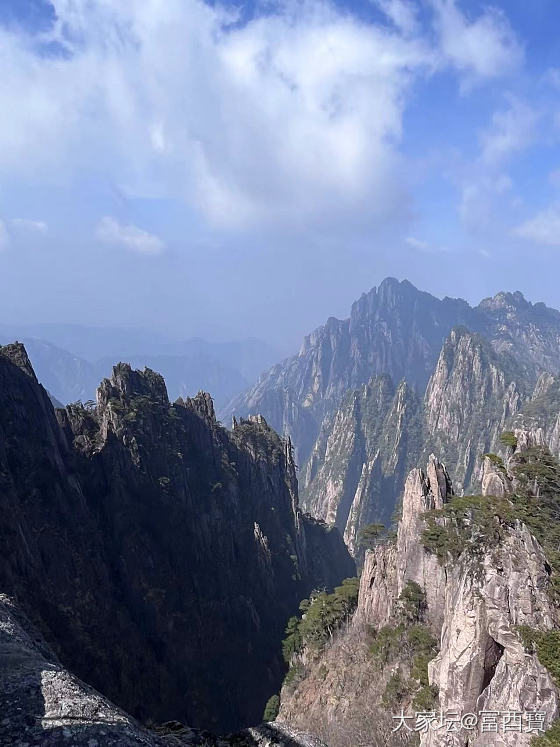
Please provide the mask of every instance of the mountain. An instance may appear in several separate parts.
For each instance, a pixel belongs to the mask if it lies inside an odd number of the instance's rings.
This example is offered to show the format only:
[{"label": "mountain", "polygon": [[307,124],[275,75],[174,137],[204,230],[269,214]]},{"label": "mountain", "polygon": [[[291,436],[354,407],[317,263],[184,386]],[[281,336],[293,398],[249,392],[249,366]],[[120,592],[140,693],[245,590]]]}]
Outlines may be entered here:
[{"label": "mountain", "polygon": [[[311,454],[302,472],[303,504],[311,514],[339,528],[354,555],[359,549],[358,537],[361,527],[377,522],[389,526],[409,469],[425,462],[431,452],[436,451],[445,459],[457,493],[480,489],[485,452],[500,451],[500,437],[503,431],[517,423],[525,405],[529,408],[542,398],[545,387],[549,398],[557,388],[556,379],[549,374],[542,375],[533,395],[525,369],[514,360],[509,352],[497,352],[486,339],[462,327],[453,329],[444,343],[422,399],[404,380],[396,388],[388,376],[375,377],[366,385],[347,394],[333,415],[326,416]],[[556,424],[554,419],[547,431],[550,441]]]},{"label": "mountain", "polygon": [[229,737],[217,737],[206,731],[196,730],[175,722],[154,728],[145,727],[88,685],[76,677],[62,665],[39,632],[30,622],[13,599],[0,594],[0,705],[3,718],[0,724],[0,744],[8,746],[71,744],[75,747],[188,747],[326,747],[319,740],[290,728],[271,724],[264,724],[244,730]]},{"label": "mountain", "polygon": [[388,376],[378,376],[362,387],[349,393],[334,414],[325,418],[319,435],[301,478],[305,491],[305,506],[310,513],[339,528],[353,553],[357,552],[357,537],[360,527],[378,521],[388,526],[397,498],[400,494],[408,471],[416,462],[422,447],[422,403],[413,389],[403,382],[396,388]]},{"label": "mountain", "polygon": [[44,388],[39,385],[23,345],[0,347],[0,540],[4,551],[0,560],[0,591],[17,602],[20,609],[40,631],[63,666],[136,718],[161,722],[172,720],[224,732],[260,722],[265,703],[283,678],[280,644],[287,618],[297,610],[300,599],[319,586],[331,587],[354,573],[354,566],[338,533],[300,511],[291,442],[280,439],[261,417],[240,421],[232,433],[217,423],[211,398],[205,394],[170,404],[163,378],[149,369],[140,372],[120,363],[98,389],[96,406],[76,404],[55,412]]},{"label": "mountain", "polygon": [[214,343],[197,338],[181,341],[170,341],[141,330],[131,330],[115,328],[91,328],[78,325],[59,325],[39,324],[18,327],[0,326],[0,343],[6,343],[16,338],[24,343],[38,378],[55,400],[65,404],[79,400],[86,401],[94,399],[98,381],[108,375],[116,361],[125,360],[138,368],[148,367],[160,371],[166,380],[171,399],[193,395],[200,391],[212,391],[217,407],[224,407],[237,394],[248,387],[278,356],[277,349],[255,338],[234,342]]},{"label": "mountain", "polygon": [[[507,460],[486,457],[484,496],[456,497],[446,469],[432,454],[425,470],[413,469],[407,479],[402,500],[402,514],[396,535],[367,551],[355,613],[324,639],[307,623],[319,601],[315,596],[305,608],[307,617],[291,625],[285,649],[290,652],[291,669],[281,693],[279,723],[287,722],[314,731],[332,747],[361,744],[377,747],[419,743],[425,747],[484,747],[490,743],[514,747],[556,744],[560,710],[560,612],[558,592],[560,573],[556,544],[560,535],[559,462],[527,432],[517,431]],[[550,737],[531,742],[551,726]]]},{"label": "mountain", "polygon": [[48,391],[60,404],[81,400],[85,402],[94,398],[97,385],[100,379],[96,366],[88,361],[82,359],[63,349],[43,340],[32,338],[22,338],[23,343],[41,382]]},{"label": "mountain", "polygon": [[296,447],[297,458],[302,465],[307,461],[325,417],[332,414],[347,391],[365,385],[373,376],[387,374],[395,383],[404,379],[422,396],[439,357],[443,343],[453,328],[462,326],[488,340],[496,351],[516,359],[524,374],[534,384],[541,372],[560,373],[560,313],[540,303],[533,304],[525,300],[521,293],[500,293],[472,308],[464,300],[447,298],[441,300],[417,289],[409,282],[388,278],[353,304],[349,318],[345,320],[332,319],[305,338],[299,354],[271,368],[256,385],[240,396],[220,414],[225,423],[232,416],[260,412],[277,431],[290,435]]},{"label": "mountain", "polygon": [[375,375],[388,374],[394,382],[404,379],[421,391],[425,387],[444,340],[451,328],[459,324],[466,324],[477,316],[465,301],[446,298],[442,301],[418,290],[407,281],[400,282],[389,278],[353,304],[349,318],[345,320],[330,318],[327,323],[305,338],[299,354],[271,368],[256,385],[234,401],[221,415],[225,423],[231,415],[244,415],[257,412],[262,413],[276,430],[290,435],[297,449],[297,459],[303,465],[310,454],[324,418],[332,412],[347,391],[366,384]]},{"label": "mountain", "polygon": [[354,304],[349,320],[332,320],[307,338],[299,355],[272,368],[249,392],[236,400],[231,409],[236,413],[261,412],[277,428],[292,436],[301,468],[300,476],[302,503],[311,514],[339,528],[352,552],[357,555],[359,529],[376,521],[388,526],[409,470],[425,462],[432,451],[440,454],[447,464],[458,494],[480,487],[484,452],[499,450],[499,435],[512,425],[533,391],[539,376],[555,376],[560,369],[560,313],[541,304],[531,304],[519,293],[501,293],[471,309],[464,301],[448,299],[441,301],[417,290],[409,283],[388,279]]}]

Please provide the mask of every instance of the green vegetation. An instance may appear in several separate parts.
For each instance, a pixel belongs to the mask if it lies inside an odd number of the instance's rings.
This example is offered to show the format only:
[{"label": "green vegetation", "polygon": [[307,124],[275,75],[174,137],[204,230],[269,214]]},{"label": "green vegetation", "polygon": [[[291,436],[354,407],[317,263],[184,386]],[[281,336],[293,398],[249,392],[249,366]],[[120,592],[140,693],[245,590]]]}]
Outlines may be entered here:
[{"label": "green vegetation", "polygon": [[518,483],[518,488],[512,497],[516,517],[527,525],[542,546],[552,570],[551,583],[551,592],[556,601],[560,602],[560,462],[544,447],[535,447],[517,453],[512,471]]},{"label": "green vegetation", "polygon": [[498,455],[489,452],[482,455],[483,458],[488,458],[493,465],[495,467],[502,472],[505,472],[505,466],[502,458]]},{"label": "green vegetation", "polygon": [[437,654],[437,643],[429,629],[423,625],[416,625],[407,628],[403,623],[395,626],[385,626],[377,631],[372,631],[373,639],[369,649],[370,656],[381,666],[403,657],[412,661],[411,675],[421,684],[427,684],[427,663]]},{"label": "green vegetation", "polygon": [[557,719],[547,731],[545,734],[531,738],[531,747],[560,747],[560,719]]},{"label": "green vegetation", "polygon": [[560,686],[560,630],[539,631],[528,626],[520,626],[518,629],[522,642],[527,652],[532,653],[536,653],[540,663],[547,669],[557,686]]},{"label": "green vegetation", "polygon": [[309,599],[303,600],[300,605],[302,618],[294,617],[289,619],[286,629],[286,636],[282,645],[284,659],[288,664],[292,664],[285,680],[285,684],[289,684],[297,674],[291,670],[296,669],[298,665],[293,663],[294,657],[306,647],[319,652],[326,643],[349,618],[356,608],[358,599],[359,582],[358,578],[347,578],[330,594],[323,590],[313,592]]},{"label": "green vegetation", "polygon": [[427,710],[432,706],[437,695],[437,688],[429,685],[428,676],[428,664],[437,653],[437,641],[426,626],[418,624],[408,627],[402,623],[392,626],[385,626],[378,631],[372,630],[373,640],[368,651],[377,666],[381,668],[395,661],[411,661],[410,676],[405,679],[400,669],[393,673],[387,685],[383,698],[384,704],[394,706],[407,696],[414,695],[413,706],[418,710]]},{"label": "green vegetation", "polygon": [[[513,526],[517,520],[526,524],[542,546],[552,570],[551,583],[551,594],[560,602],[560,463],[546,447],[533,447],[515,453],[509,469],[515,479],[516,491],[506,499],[492,496],[473,496],[455,497],[441,509],[427,512],[425,516],[427,525],[422,536],[423,545],[436,555],[442,563],[456,559],[466,550],[473,555],[482,554],[490,547],[496,546],[503,537],[508,526]],[[486,455],[497,460],[496,455]]]},{"label": "green vegetation", "polygon": [[485,552],[487,548],[493,546],[502,539],[505,526],[514,524],[516,517],[513,507],[507,499],[490,496],[460,496],[452,499],[441,509],[429,511],[425,515],[427,526],[422,535],[422,540],[425,547],[436,555],[441,562],[445,563],[449,558],[456,559],[467,549],[473,555]]},{"label": "green vegetation", "polygon": [[358,546],[367,549],[373,549],[378,544],[385,529],[384,525],[380,523],[372,523],[363,527],[358,534]]},{"label": "green vegetation", "polygon": [[280,699],[278,693],[269,698],[265,707],[263,717],[263,721],[266,722],[274,721],[278,715],[280,704]]},{"label": "green vegetation", "polygon": [[285,631],[286,636],[282,644],[283,656],[286,663],[290,664],[292,657],[302,649],[303,645],[303,639],[299,629],[300,621],[298,617],[293,616],[289,620]]},{"label": "green vegetation", "polygon": [[292,664],[289,669],[284,679],[283,685],[287,687],[295,687],[297,684],[303,677],[305,673],[304,667],[300,664]]},{"label": "green vegetation", "polygon": [[503,446],[508,447],[515,450],[517,446],[517,438],[513,431],[504,431],[499,438],[500,442]]},{"label": "green vegetation", "polygon": [[419,622],[422,618],[424,613],[427,608],[426,596],[423,588],[414,581],[408,580],[399,597],[399,606],[402,617],[408,622],[413,623]]},{"label": "green vegetation", "polygon": [[399,703],[410,694],[409,683],[404,680],[399,670],[396,670],[391,676],[386,686],[382,699],[383,704],[388,708],[392,707]]},{"label": "green vegetation", "polygon": [[438,697],[438,688],[435,686],[423,685],[418,691],[414,697],[412,703],[412,708],[417,712],[432,710]]}]

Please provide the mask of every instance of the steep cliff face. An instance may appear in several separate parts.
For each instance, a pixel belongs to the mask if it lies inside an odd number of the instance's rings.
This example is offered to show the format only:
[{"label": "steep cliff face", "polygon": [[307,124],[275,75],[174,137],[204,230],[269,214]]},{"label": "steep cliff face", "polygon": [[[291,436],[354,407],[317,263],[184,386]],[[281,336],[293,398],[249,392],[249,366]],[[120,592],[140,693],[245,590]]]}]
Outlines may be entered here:
[{"label": "steep cliff face", "polygon": [[[333,747],[345,744],[396,745],[420,738],[420,745],[466,747],[492,744],[525,747],[560,715],[558,640],[560,636],[560,620],[557,591],[559,566],[554,550],[560,526],[558,480],[560,465],[526,433],[517,432],[517,447],[507,462],[486,458],[484,484],[498,495],[454,497],[447,470],[432,456],[425,472],[413,469],[407,480],[403,498],[403,512],[396,539],[367,553],[361,580],[358,607],[350,627],[339,632],[322,652],[308,653],[300,680],[283,687],[280,718],[317,731]],[[430,728],[414,730],[416,710],[435,714]],[[392,733],[390,725],[401,711],[410,717],[406,727]],[[477,713],[478,723],[459,722],[462,715]],[[541,727],[527,721],[530,712],[541,714]],[[501,721],[503,714],[519,714],[510,721]],[[530,528],[543,539],[548,556]],[[495,713],[497,728],[487,728]],[[490,713],[483,728],[482,712]],[[455,714],[455,727],[446,726]],[[438,727],[439,712],[445,717]]]},{"label": "steep cliff face", "polygon": [[[452,330],[444,343],[422,402],[404,381],[395,392],[389,377],[378,377],[346,397],[334,416],[326,418],[303,474],[302,489],[304,505],[312,514],[340,528],[351,551],[356,554],[357,538],[360,528],[374,521],[389,525],[392,512],[404,487],[406,476],[411,468],[425,462],[432,451],[441,454],[447,463],[457,494],[480,488],[484,453],[500,450],[499,438],[502,432],[513,423],[528,399],[529,384],[522,369],[508,354],[495,352],[491,345],[481,337],[462,328]],[[550,398],[554,389],[555,378],[544,374],[539,381],[534,398],[546,396],[538,393],[546,387]],[[560,405],[558,401],[558,408],[545,429],[550,438],[560,430],[556,424]]]},{"label": "steep cliff face", "polygon": [[[298,355],[272,368],[255,386],[222,412],[226,421],[234,413],[262,413],[278,431],[291,435],[301,472],[302,504],[314,515],[339,527],[354,555],[359,528],[373,521],[388,524],[409,468],[424,462],[432,451],[441,455],[451,472],[457,493],[479,488],[482,474],[481,454],[498,449],[498,436],[522,409],[540,375],[541,390],[546,378],[560,373],[560,313],[541,304],[531,304],[519,293],[500,293],[472,308],[462,300],[435,298],[414,288],[410,283],[388,279],[353,305],[349,320],[332,319],[306,338]],[[392,386],[383,376],[395,382],[405,380],[408,388],[391,395]],[[547,422],[547,429],[554,430],[560,445],[560,424]],[[424,397],[423,407],[415,399]]]},{"label": "steep cliff face", "polygon": [[543,303],[532,303],[526,300],[518,290],[514,293],[500,292],[492,298],[484,299],[476,308],[478,322],[471,329],[480,333],[490,341],[497,352],[506,353],[514,357],[522,367],[527,377],[533,381],[543,372],[559,373],[560,359],[560,312],[547,306]]},{"label": "steep cliff face", "polygon": [[390,377],[375,377],[366,385],[347,396],[334,416],[325,420],[303,475],[303,500],[305,508],[313,515],[335,525],[344,533],[345,539],[352,552],[356,551],[358,529],[368,523],[377,522],[389,525],[396,497],[401,491],[407,472],[417,459],[421,441],[421,402],[410,387],[403,381],[395,391]]},{"label": "steep cliff face", "polygon": [[424,402],[425,427],[424,432],[425,449],[442,454],[453,477],[453,482],[458,493],[480,485],[482,464],[481,455],[497,448],[500,435],[518,412],[527,396],[528,383],[518,362],[508,355],[496,353],[487,341],[463,329],[457,329],[452,331],[445,343],[427,387]]},{"label": "steep cliff face", "polygon": [[453,326],[474,321],[477,316],[465,301],[446,298],[442,301],[418,290],[407,281],[399,282],[389,277],[380,286],[363,295],[352,307],[350,317],[345,320],[329,319],[326,324],[305,338],[299,354],[274,367],[248,392],[234,401],[223,413],[224,419],[229,419],[231,414],[262,413],[276,430],[290,434],[297,449],[297,458],[302,464],[307,460],[325,417],[333,412],[347,391],[365,385],[374,375],[387,374],[394,381],[405,379],[413,386],[423,391],[445,338]]},{"label": "steep cliff face", "polygon": [[78,747],[220,747],[325,747],[315,738],[296,731],[290,728],[267,724],[245,730],[229,737],[220,737],[172,722],[153,729],[144,727],[62,666],[52,650],[11,598],[0,593],[0,711],[2,718],[0,725],[0,744],[12,747],[28,745],[56,746],[66,744]]},{"label": "steep cliff face", "polygon": [[345,320],[331,319],[305,339],[299,354],[271,368],[254,387],[233,401],[221,414],[225,422],[229,422],[232,414],[262,413],[278,432],[289,434],[294,442],[298,462],[303,465],[308,458],[326,417],[332,416],[347,391],[363,386],[374,376],[386,374],[395,382],[404,379],[422,395],[435,366],[444,341],[454,327],[463,326],[487,339],[496,352],[514,357],[525,377],[533,384],[541,372],[560,373],[560,313],[540,303],[533,304],[525,300],[521,293],[500,293],[473,308],[460,299],[439,299],[418,290],[407,281],[399,282],[389,277],[352,305],[350,317]]},{"label": "steep cliff face", "polygon": [[135,716],[160,721],[172,719],[224,731],[260,721],[267,697],[277,689],[284,670],[278,653],[285,623],[303,597],[318,585],[333,586],[354,570],[339,535],[300,513],[291,444],[280,439],[261,418],[241,422],[231,434],[218,424],[208,394],[170,405],[162,377],[151,371],[137,372],[120,363],[99,389],[97,407],[70,406],[56,415],[45,391],[37,383],[22,346],[0,348],[0,538],[5,551],[0,562],[0,590],[16,598],[67,667]]}]

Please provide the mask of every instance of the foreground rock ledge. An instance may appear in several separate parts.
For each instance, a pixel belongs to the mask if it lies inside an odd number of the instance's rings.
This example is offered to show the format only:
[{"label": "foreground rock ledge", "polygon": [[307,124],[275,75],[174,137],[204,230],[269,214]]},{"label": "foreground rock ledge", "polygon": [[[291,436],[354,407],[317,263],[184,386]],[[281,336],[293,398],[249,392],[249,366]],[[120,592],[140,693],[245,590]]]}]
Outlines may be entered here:
[{"label": "foreground rock ledge", "polygon": [[99,693],[70,673],[62,666],[44,640],[18,608],[14,600],[0,593],[0,745],[7,747],[31,747],[37,745],[74,745],[92,747],[170,747],[184,745],[213,747],[324,747],[322,742],[282,724],[263,724],[227,738],[218,738],[208,733],[170,724],[153,731],[145,728]]}]

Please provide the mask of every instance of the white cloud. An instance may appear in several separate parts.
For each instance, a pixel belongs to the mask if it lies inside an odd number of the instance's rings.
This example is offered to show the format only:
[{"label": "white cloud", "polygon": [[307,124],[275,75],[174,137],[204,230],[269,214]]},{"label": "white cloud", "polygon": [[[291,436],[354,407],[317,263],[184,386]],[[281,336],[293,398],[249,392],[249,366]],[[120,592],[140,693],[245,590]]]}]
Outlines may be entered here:
[{"label": "white cloud", "polygon": [[507,107],[495,111],[489,128],[481,134],[481,157],[486,163],[493,164],[503,160],[513,154],[526,148],[534,141],[539,114],[527,104],[512,96],[508,96],[508,103]]},{"label": "white cloud", "polygon": [[38,233],[43,235],[48,233],[48,225],[45,221],[39,220],[34,220],[18,218],[10,219],[10,224],[16,231],[20,231],[28,233]]},{"label": "white cloud", "polygon": [[479,152],[476,158],[465,165],[464,172],[459,179],[461,195],[459,206],[459,214],[463,222],[471,229],[478,231],[488,228],[495,221],[496,217],[508,210],[506,200],[511,204],[514,185],[513,180],[507,171],[513,157],[532,145],[537,140],[537,130],[540,114],[525,102],[509,94],[505,96],[505,104],[495,110],[487,126],[479,135]]},{"label": "white cloud", "polygon": [[411,35],[419,31],[418,12],[418,7],[413,0],[372,0],[385,14],[392,23],[406,35]]},{"label": "white cloud", "polygon": [[142,254],[151,255],[157,255],[163,252],[165,245],[161,238],[131,224],[125,225],[121,224],[115,219],[111,217],[104,217],[98,224],[95,234],[97,239],[102,242],[111,245],[121,246],[131,251]]},{"label": "white cloud", "polygon": [[411,248],[420,250],[425,251],[429,249],[429,244],[425,241],[417,238],[413,236],[408,236],[405,241]]},{"label": "white cloud", "polygon": [[556,247],[560,247],[560,202],[540,212],[533,218],[523,223],[515,228],[514,232],[517,236],[535,243]]},{"label": "white cloud", "polygon": [[467,75],[466,82],[468,86],[478,78],[491,78],[500,76],[513,70],[522,63],[524,56],[523,48],[503,12],[495,8],[488,7],[477,17],[471,20],[462,14],[454,0],[431,0],[436,19],[435,24],[439,37],[442,54],[459,70]]},{"label": "white cloud", "polygon": [[321,0],[290,1],[242,26],[232,26],[233,13],[197,0],[129,0],[82,3],[54,0],[59,23],[48,41],[61,43],[66,53],[57,57],[36,56],[30,39],[20,32],[0,28],[0,110],[5,113],[0,124],[0,171],[36,182],[83,180],[86,173],[102,174],[128,195],[183,199],[210,223],[228,229],[271,224],[332,227],[365,223],[371,228],[408,215],[406,170],[398,152],[408,91],[417,77],[449,64],[471,77],[493,77],[512,67],[522,54],[504,18],[492,10],[469,22],[451,1],[433,0],[439,32],[436,41],[419,26],[414,0],[377,0],[394,27],[369,25]]},{"label": "white cloud", "polygon": [[404,242],[413,249],[424,253],[433,254],[439,254],[446,253],[450,250],[444,246],[437,246],[413,236],[407,236]]}]

